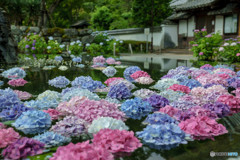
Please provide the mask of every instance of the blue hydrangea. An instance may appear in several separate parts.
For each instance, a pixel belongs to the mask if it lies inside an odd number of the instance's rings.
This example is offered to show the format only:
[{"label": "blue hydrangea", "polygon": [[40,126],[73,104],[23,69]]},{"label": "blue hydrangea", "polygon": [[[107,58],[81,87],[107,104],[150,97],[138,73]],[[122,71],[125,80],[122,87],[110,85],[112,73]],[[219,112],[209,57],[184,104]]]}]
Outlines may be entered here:
[{"label": "blue hydrangea", "polygon": [[155,112],[155,113],[148,115],[146,119],[143,122],[143,124],[158,125],[168,123],[173,123],[178,124],[178,121],[171,117],[167,114],[166,114],[159,112]]},{"label": "blue hydrangea", "polygon": [[102,88],[106,87],[102,84],[103,83],[99,81],[95,81],[89,76],[79,76],[81,77],[76,77],[71,83],[72,86],[75,87],[80,87],[84,89],[87,89],[91,91],[95,91],[98,88]]},{"label": "blue hydrangea", "polygon": [[82,68],[86,67],[85,66],[84,64],[78,64],[76,65],[75,66],[75,67]]},{"label": "blue hydrangea", "polygon": [[121,109],[126,115],[127,116],[133,119],[140,119],[147,115],[151,112],[152,112],[152,108],[153,109],[151,105],[147,102],[142,100],[142,99],[136,97],[136,98],[128,100],[127,100],[121,105]]},{"label": "blue hydrangea", "polygon": [[126,79],[131,82],[134,82],[134,79],[129,76],[131,75],[137,71],[141,71],[141,69],[137,66],[132,66],[127,68],[126,68],[124,72],[124,75],[125,79]]},{"label": "blue hydrangea", "polygon": [[53,100],[49,100],[45,98],[44,98],[40,100],[33,100],[24,102],[24,104],[27,106],[25,107],[32,108],[40,110],[46,110],[50,108],[56,108],[58,105],[59,103],[60,102],[54,99]]},{"label": "blue hydrangea", "polygon": [[21,102],[17,95],[12,89],[8,88],[7,88],[3,90],[1,88],[0,91],[0,111],[2,111],[2,109],[5,109],[14,105],[20,104]]},{"label": "blue hydrangea", "polygon": [[177,91],[175,91],[168,89],[170,90],[166,90],[160,93],[159,94],[159,95],[168,99],[170,103],[171,102],[176,101],[181,97],[185,95],[185,93]]},{"label": "blue hydrangea", "polygon": [[63,95],[62,97],[62,101],[69,101],[71,98],[76,96],[83,97],[83,96],[86,97],[91,100],[100,100],[99,96],[97,94],[93,93],[90,91],[86,89],[75,88],[75,89],[70,90]]},{"label": "blue hydrangea", "polygon": [[170,106],[177,108],[180,110],[186,110],[192,107],[196,106],[196,104],[194,102],[190,101],[176,100],[178,101],[175,101],[171,103],[170,102]]},{"label": "blue hydrangea", "polygon": [[57,77],[53,79],[48,81],[48,84],[57,88],[65,88],[68,84],[69,86],[70,81],[64,76],[60,76],[58,77]]},{"label": "blue hydrangea", "polygon": [[26,107],[22,104],[16,104],[12,106],[2,110],[0,113],[0,119],[3,121],[7,121],[16,120],[22,113],[27,111],[30,110],[32,110]]},{"label": "blue hydrangea", "polygon": [[237,76],[238,77],[240,77],[240,71],[236,72]]},{"label": "blue hydrangea", "polygon": [[174,79],[165,78],[165,79],[160,80],[153,86],[151,87],[158,90],[163,91],[167,89],[174,84],[179,84],[180,82]]},{"label": "blue hydrangea", "polygon": [[238,77],[235,77],[227,79],[229,86],[229,87],[238,88],[240,87],[240,78]]},{"label": "blue hydrangea", "polygon": [[186,81],[190,80],[189,79],[188,76],[184,75],[180,75],[178,74],[171,77],[171,78],[176,80],[180,82],[180,83]]},{"label": "blue hydrangea", "polygon": [[0,86],[4,85],[4,82],[2,81],[0,81]]},{"label": "blue hydrangea", "polygon": [[12,124],[16,129],[21,131],[25,134],[33,134],[42,133],[50,128],[51,124],[51,118],[49,114],[42,111],[34,110],[32,111],[23,112],[21,116],[13,123]]},{"label": "blue hydrangea", "polygon": [[196,87],[201,87],[202,86],[200,82],[194,79],[190,79],[185,81],[184,81],[179,84],[181,85],[188,86],[191,90]]},{"label": "blue hydrangea", "polygon": [[22,69],[17,67],[16,68],[12,68],[3,72],[2,75],[4,77],[10,79],[20,79],[25,77],[26,76],[26,72]]},{"label": "blue hydrangea", "polygon": [[45,147],[48,148],[52,147],[59,146],[63,145],[71,141],[71,138],[63,136],[59,134],[52,132],[48,131],[40,135],[38,135],[32,138],[39,141],[45,144]]},{"label": "blue hydrangea", "polygon": [[74,57],[72,60],[72,61],[77,63],[81,63],[82,61],[81,57]]},{"label": "blue hydrangea", "polygon": [[60,62],[64,59],[60,56],[57,56],[53,59],[56,61]]},{"label": "blue hydrangea", "polygon": [[113,77],[117,72],[117,71],[114,67],[110,66],[109,66],[103,70],[102,73],[103,73],[108,77]]},{"label": "blue hydrangea", "polygon": [[163,123],[165,124],[152,125],[148,125],[143,131],[139,132],[136,133],[138,137],[142,139],[144,144],[145,144],[152,148],[162,150],[168,150],[179,146],[179,144],[187,144],[187,142],[186,140],[189,136],[184,133],[179,127],[179,126],[173,123]]},{"label": "blue hydrangea", "polygon": [[132,95],[131,91],[128,89],[126,85],[123,84],[125,83],[121,83],[116,85],[111,86],[110,90],[107,95],[107,97],[114,99],[121,100],[127,99],[131,97]]},{"label": "blue hydrangea", "polygon": [[214,66],[215,69],[222,68],[229,69],[233,71],[234,71],[234,68],[232,66],[224,65],[218,65]]}]

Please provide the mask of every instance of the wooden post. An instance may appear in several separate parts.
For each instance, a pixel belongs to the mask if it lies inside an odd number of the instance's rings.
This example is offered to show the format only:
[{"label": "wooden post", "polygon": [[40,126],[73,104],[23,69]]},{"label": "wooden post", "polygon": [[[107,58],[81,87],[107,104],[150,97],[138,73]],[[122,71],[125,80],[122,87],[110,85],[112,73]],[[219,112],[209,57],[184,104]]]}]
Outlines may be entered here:
[{"label": "wooden post", "polygon": [[115,51],[116,53],[116,48],[114,44],[113,46],[113,53],[114,57],[116,54]]},{"label": "wooden post", "polygon": [[143,47],[141,43],[140,48],[141,54],[143,51]]},{"label": "wooden post", "polygon": [[133,52],[131,44],[129,44],[129,48],[132,56]]}]

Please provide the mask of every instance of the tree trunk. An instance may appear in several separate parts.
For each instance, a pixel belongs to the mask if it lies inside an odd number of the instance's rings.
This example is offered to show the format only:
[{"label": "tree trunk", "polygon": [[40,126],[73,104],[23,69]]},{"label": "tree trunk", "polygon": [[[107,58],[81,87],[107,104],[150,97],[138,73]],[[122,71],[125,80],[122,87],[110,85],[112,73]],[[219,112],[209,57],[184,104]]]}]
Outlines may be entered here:
[{"label": "tree trunk", "polygon": [[151,34],[152,32],[151,39],[151,53],[153,53],[153,35],[154,21],[154,0],[151,0],[152,4],[151,17]]}]

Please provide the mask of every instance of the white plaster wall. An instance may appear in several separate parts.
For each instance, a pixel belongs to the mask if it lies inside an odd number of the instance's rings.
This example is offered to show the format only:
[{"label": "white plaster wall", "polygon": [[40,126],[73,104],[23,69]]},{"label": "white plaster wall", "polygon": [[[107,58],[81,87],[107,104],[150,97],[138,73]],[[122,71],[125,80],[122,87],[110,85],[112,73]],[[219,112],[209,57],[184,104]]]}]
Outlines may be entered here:
[{"label": "white plaster wall", "polygon": [[180,20],[179,23],[179,34],[187,34],[187,27],[188,23],[187,25],[187,20]]},{"label": "white plaster wall", "polygon": [[188,28],[187,26],[188,31],[187,34],[188,32],[188,37],[193,37],[194,35],[195,23],[195,19],[193,15],[192,17],[188,19]]},{"label": "white plaster wall", "polygon": [[[170,35],[172,42],[174,42],[175,45],[178,46],[178,25],[162,25],[163,31],[163,33]],[[164,46],[164,41],[162,41],[162,46]]]},{"label": "white plaster wall", "polygon": [[220,16],[216,16],[215,25],[215,31],[216,33],[219,32],[222,36],[223,34],[223,29],[224,17],[219,15]]}]

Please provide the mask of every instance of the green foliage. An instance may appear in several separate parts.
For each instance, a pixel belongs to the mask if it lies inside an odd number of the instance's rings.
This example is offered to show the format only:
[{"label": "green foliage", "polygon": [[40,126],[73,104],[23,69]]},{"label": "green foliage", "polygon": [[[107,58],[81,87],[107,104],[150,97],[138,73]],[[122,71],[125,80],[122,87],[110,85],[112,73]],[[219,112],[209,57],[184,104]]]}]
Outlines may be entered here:
[{"label": "green foliage", "polygon": [[43,37],[37,34],[36,34],[30,33],[32,34],[29,34],[24,38],[20,41],[18,45],[20,52],[24,53],[39,54],[40,54],[44,53],[47,45]]},{"label": "green foliage", "polygon": [[65,48],[64,49],[65,46],[64,45],[60,45],[57,41],[52,40],[48,40],[47,53],[50,54],[59,54],[63,52]]},{"label": "green foliage", "polygon": [[94,36],[94,40],[93,43],[97,43],[98,44],[107,40],[108,39],[109,39],[108,35],[105,33],[98,33]]},{"label": "green foliage", "polygon": [[194,56],[198,58],[200,60],[204,60],[211,61],[215,60],[215,59],[218,55],[218,47],[220,47],[222,40],[222,36],[218,33],[208,34],[206,30],[203,29],[202,31],[195,31],[195,40],[190,42],[190,43],[192,46],[192,51],[194,52]]},{"label": "green foliage", "polygon": [[104,50],[102,45],[94,43],[90,44],[92,45],[86,47],[86,49],[89,54],[89,55],[94,56],[104,55]]},{"label": "green foliage", "polygon": [[70,46],[69,47],[69,51],[71,51],[71,54],[76,55],[80,55],[83,51],[83,47],[81,43],[77,42],[71,42]]}]

